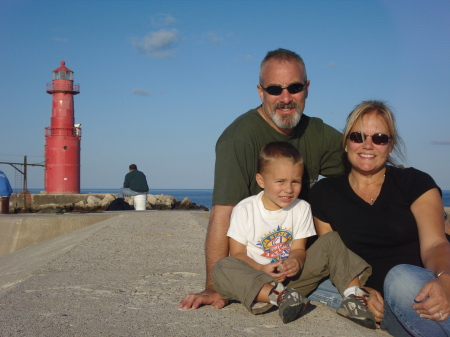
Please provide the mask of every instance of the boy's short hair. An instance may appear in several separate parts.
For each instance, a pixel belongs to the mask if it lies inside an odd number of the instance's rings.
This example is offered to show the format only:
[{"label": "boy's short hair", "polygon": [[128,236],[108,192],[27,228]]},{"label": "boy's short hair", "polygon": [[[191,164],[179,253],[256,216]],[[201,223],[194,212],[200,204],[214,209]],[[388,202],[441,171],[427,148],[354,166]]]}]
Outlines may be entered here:
[{"label": "boy's short hair", "polygon": [[301,154],[297,148],[290,143],[284,142],[278,141],[280,142],[272,142],[265,145],[261,150],[258,159],[257,173],[263,173],[268,164],[274,160],[282,158],[289,159],[294,164],[303,164],[303,158]]},{"label": "boy's short hair", "polygon": [[130,166],[129,164],[129,170],[137,170],[137,166],[135,164],[131,164]]}]

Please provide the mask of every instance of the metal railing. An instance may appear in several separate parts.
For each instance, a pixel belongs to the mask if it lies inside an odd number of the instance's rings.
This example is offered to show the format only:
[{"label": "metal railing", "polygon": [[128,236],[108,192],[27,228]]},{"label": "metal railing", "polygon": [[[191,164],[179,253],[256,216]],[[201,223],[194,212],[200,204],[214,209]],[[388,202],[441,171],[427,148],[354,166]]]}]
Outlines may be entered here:
[{"label": "metal railing", "polygon": [[45,130],[45,137],[54,136],[70,136],[81,137],[82,131],[81,133],[81,128],[77,127],[46,127]]},{"label": "metal railing", "polygon": [[60,92],[79,93],[80,91],[80,84],[66,83],[59,83],[55,85],[54,84],[53,82],[50,82],[46,84],[46,91],[50,93],[53,92]]}]

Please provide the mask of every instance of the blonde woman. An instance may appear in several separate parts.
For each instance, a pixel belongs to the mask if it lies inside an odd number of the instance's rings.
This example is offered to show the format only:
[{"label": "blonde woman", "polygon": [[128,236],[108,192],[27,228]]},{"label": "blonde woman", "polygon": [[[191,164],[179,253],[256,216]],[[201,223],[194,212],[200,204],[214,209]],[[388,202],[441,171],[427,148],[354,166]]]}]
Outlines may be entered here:
[{"label": "blonde woman", "polygon": [[401,168],[390,165],[392,152],[401,153],[401,142],[396,130],[394,117],[390,109],[381,101],[364,101],[349,114],[343,136],[342,145],[345,151],[344,159],[347,164],[347,173],[339,177],[321,179],[311,191],[310,197],[316,229],[319,235],[332,231],[337,231],[348,248],[367,261],[374,270],[364,288],[370,292],[369,307],[382,327],[394,336],[450,336],[450,245],[445,236],[444,229],[443,206],[439,188],[429,175],[413,168]]}]

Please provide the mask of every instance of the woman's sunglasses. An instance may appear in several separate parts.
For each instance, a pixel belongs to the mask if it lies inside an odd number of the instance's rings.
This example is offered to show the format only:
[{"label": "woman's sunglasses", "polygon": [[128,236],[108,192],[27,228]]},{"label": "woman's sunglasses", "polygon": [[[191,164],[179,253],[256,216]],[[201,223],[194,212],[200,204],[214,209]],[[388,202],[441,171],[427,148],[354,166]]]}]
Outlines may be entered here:
[{"label": "woman's sunglasses", "polygon": [[363,134],[360,132],[353,132],[349,134],[347,138],[348,138],[354,143],[363,143],[365,138],[367,137],[371,137],[372,138],[372,142],[377,145],[385,145],[389,143],[390,139],[394,138],[385,134],[379,133],[371,135],[367,135]]},{"label": "woman's sunglasses", "polygon": [[301,83],[293,83],[286,87],[283,87],[276,85],[269,86],[265,88],[261,85],[261,88],[269,94],[272,95],[277,96],[281,94],[284,89],[287,89],[290,94],[295,94],[301,92],[305,86],[305,84]]}]

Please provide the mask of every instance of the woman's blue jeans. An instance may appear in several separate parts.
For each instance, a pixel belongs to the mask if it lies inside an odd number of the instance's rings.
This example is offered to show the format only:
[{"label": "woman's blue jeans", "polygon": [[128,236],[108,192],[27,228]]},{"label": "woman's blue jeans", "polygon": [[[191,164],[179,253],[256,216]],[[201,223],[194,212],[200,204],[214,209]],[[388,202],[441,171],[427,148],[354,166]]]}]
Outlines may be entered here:
[{"label": "woman's blue jeans", "polygon": [[[415,303],[414,299],[425,283],[435,278],[434,272],[426,269],[410,265],[403,264],[396,266],[390,270],[385,279],[384,286],[384,317],[380,327],[385,330],[390,334],[394,336],[409,336],[431,337],[450,336],[450,318],[442,322],[433,321],[420,317],[412,307]],[[332,307],[336,308],[340,305],[342,298],[336,289],[328,279],[320,284],[318,288],[307,297],[311,300],[324,303]]]},{"label": "woman's blue jeans", "polygon": [[410,265],[403,264],[396,266],[390,270],[385,279],[384,288],[385,311],[383,320],[380,327],[394,336],[418,336],[429,337],[450,336],[450,319],[440,322],[421,318],[412,307],[415,303],[414,299],[425,283],[435,278],[434,272],[426,269]]},{"label": "woman's blue jeans", "polygon": [[320,302],[337,309],[340,306],[343,299],[336,288],[329,279],[326,279],[320,283],[317,289],[308,296],[311,301],[315,301]]}]

